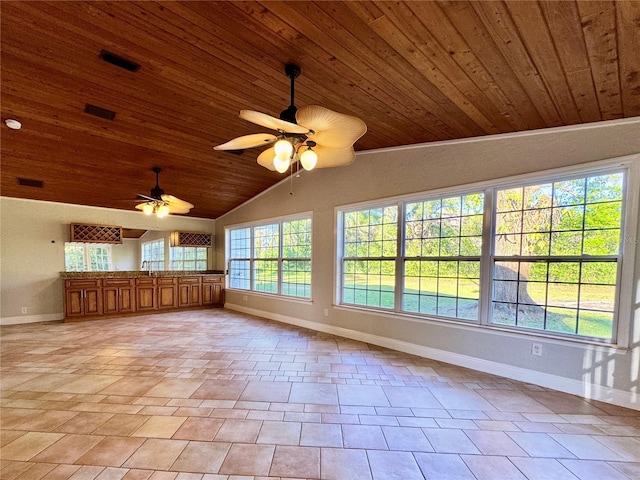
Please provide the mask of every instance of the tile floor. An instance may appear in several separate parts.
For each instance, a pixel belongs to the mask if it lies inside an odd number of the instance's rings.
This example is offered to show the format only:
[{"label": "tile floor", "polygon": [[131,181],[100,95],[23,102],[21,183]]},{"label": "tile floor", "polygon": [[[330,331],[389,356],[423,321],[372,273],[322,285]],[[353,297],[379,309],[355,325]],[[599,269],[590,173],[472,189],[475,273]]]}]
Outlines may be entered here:
[{"label": "tile floor", "polygon": [[485,480],[640,479],[640,411],[629,410],[357,342],[301,329],[225,310],[218,309],[82,322],[5,326],[0,329],[2,397],[0,475],[3,480],[238,480],[276,478],[357,480],[362,479],[468,479]]}]

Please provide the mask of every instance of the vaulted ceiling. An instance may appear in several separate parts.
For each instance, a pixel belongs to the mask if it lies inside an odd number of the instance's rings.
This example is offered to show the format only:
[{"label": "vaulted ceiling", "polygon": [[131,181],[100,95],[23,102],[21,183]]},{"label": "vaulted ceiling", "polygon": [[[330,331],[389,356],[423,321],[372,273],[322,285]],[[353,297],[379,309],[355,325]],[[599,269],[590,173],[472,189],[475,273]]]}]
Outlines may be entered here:
[{"label": "vaulted ceiling", "polygon": [[[279,181],[283,177],[258,165],[255,160],[261,149],[250,149],[240,156],[212,150],[214,146],[239,135],[269,131],[238,118],[239,109],[252,109],[276,116],[289,104],[289,80],[284,73],[285,63],[298,63],[303,72],[296,82],[296,105],[316,104],[364,119],[369,131],[355,145],[356,151],[640,116],[640,1],[518,1],[390,2],[326,1],[200,2],[4,1],[0,3],[1,27],[1,117],[18,119],[24,125],[20,131],[1,126],[1,195],[132,210],[138,193],[148,194],[156,181],[151,167],[161,166],[160,185],[166,192],[195,204],[189,216],[216,218]],[[134,73],[105,62],[99,55],[104,50],[141,65]],[[87,103],[116,113],[111,121],[84,112]],[[43,181],[42,188],[20,184],[18,178]]]}]

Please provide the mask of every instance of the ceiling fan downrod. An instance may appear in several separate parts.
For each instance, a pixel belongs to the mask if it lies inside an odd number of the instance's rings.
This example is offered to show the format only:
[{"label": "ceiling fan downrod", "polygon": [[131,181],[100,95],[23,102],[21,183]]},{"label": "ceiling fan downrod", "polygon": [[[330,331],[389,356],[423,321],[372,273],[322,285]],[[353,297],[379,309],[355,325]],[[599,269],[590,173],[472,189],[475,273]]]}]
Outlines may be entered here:
[{"label": "ceiling fan downrod", "polygon": [[288,108],[284,110],[280,113],[280,119],[292,123],[297,124],[296,118],[297,108],[295,105],[294,97],[295,89],[295,79],[299,76],[301,72],[301,68],[297,65],[293,64],[285,64],[285,73],[290,79],[290,104]]},{"label": "ceiling fan downrod", "polygon": [[164,193],[164,190],[159,187],[159,174],[161,170],[161,168],[156,166],[151,169],[155,172],[156,178],[156,184],[154,188],[152,188],[151,193],[151,197],[157,199],[157,200],[161,200]]}]

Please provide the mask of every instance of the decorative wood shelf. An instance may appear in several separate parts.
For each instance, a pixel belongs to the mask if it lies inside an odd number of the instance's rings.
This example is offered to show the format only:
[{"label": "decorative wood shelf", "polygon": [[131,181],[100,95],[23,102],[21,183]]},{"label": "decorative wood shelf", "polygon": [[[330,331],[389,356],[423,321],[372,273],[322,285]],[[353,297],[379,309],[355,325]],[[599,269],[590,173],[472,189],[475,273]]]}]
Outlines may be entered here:
[{"label": "decorative wood shelf", "polygon": [[70,239],[71,242],[95,243],[122,244],[122,227],[117,226],[101,225],[71,224],[70,226],[71,230]]},{"label": "decorative wood shelf", "polygon": [[171,232],[170,241],[171,246],[200,247],[212,247],[212,235],[208,233],[186,232],[179,232]]}]

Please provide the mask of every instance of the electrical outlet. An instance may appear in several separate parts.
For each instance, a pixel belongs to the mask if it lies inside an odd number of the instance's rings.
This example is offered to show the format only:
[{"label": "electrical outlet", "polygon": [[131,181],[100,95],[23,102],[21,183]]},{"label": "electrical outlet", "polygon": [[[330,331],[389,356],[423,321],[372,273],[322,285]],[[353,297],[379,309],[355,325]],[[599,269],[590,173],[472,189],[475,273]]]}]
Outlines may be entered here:
[{"label": "electrical outlet", "polygon": [[328,317],[329,313],[328,309],[324,309],[324,316],[327,317]]},{"label": "electrical outlet", "polygon": [[28,312],[28,307],[22,307],[21,309],[21,313],[23,314],[27,314]]},{"label": "electrical outlet", "polygon": [[533,343],[532,345],[531,354],[535,356],[542,356],[542,344],[537,343]]}]

